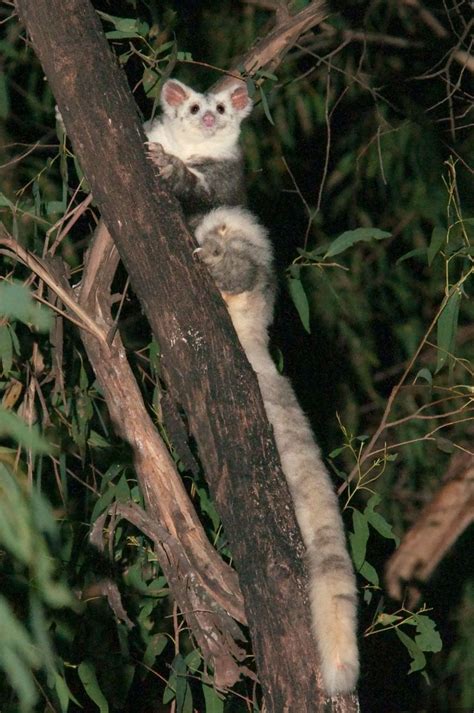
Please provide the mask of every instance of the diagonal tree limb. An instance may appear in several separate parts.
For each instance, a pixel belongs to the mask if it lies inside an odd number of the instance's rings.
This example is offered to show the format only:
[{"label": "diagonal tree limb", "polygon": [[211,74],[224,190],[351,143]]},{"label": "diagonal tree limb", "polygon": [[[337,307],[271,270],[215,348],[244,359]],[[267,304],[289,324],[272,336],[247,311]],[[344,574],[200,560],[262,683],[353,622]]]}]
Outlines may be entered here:
[{"label": "diagonal tree limb", "polygon": [[289,51],[303,34],[325,20],[329,14],[324,0],[314,0],[307,7],[292,16],[284,12],[276,13],[276,23],[274,27],[265,37],[261,39],[244,55],[235,62],[233,68],[226,77],[222,78],[216,85],[216,89],[222,89],[233,81],[233,77],[238,77],[242,74],[252,76],[264,68],[273,72]]},{"label": "diagonal tree limb", "polygon": [[388,561],[385,576],[388,592],[395,599],[401,599],[403,585],[408,584],[408,607],[412,607],[420,597],[419,585],[426,582],[452,545],[474,519],[474,458],[468,453],[457,453],[452,458],[446,476],[445,481],[432,500],[422,511],[418,519],[405,535],[399,547]]}]

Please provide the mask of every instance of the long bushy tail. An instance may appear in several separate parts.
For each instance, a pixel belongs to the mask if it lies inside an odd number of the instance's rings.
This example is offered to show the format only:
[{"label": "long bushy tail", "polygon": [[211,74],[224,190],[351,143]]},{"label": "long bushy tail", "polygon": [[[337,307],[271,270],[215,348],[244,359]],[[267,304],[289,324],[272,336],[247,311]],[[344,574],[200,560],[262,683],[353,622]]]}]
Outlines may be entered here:
[{"label": "long bushy tail", "polygon": [[269,420],[272,425],[282,465],[294,503],[296,516],[307,550],[310,573],[310,599],[313,623],[320,656],[323,678],[326,690],[329,695],[351,691],[355,686],[358,674],[358,654],[356,634],[356,614],[357,608],[356,587],[352,564],[348,552],[337,500],[328,474],[323,464],[308,422],[296,400],[292,387],[274,368],[276,373],[265,373],[258,376],[263,399]]},{"label": "long bushy tail", "polygon": [[296,516],[307,551],[310,574],[310,599],[313,625],[319,653],[324,686],[329,696],[354,690],[358,677],[359,665],[356,632],[357,599],[355,578],[347,547],[339,507],[330,477],[323,463],[309,424],[298,403],[289,381],[278,372],[268,352],[266,341],[266,329],[257,328],[249,313],[250,295],[244,304],[237,300],[227,300],[230,314],[242,345],[257,375],[267,415],[272,426],[282,465],[294,503]]}]

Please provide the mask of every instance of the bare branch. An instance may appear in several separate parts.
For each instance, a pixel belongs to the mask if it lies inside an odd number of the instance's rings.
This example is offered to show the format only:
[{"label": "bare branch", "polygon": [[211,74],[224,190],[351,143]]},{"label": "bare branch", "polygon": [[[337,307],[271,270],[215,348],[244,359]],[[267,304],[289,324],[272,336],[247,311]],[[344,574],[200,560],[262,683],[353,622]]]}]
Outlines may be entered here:
[{"label": "bare branch", "polygon": [[400,546],[390,559],[386,569],[386,584],[391,597],[398,599],[402,599],[402,583],[408,583],[409,607],[413,606],[421,595],[417,584],[426,582],[454,542],[474,519],[474,456],[464,453],[457,453],[452,459],[446,477],[447,482],[443,485],[433,499],[423,510],[414,526],[406,533]]},{"label": "bare branch", "polygon": [[[286,54],[296,43],[303,34],[323,21],[329,15],[324,0],[314,0],[308,6],[295,15],[288,18],[285,14],[277,15],[277,21],[273,30],[256,44],[253,48],[236,62],[232,75],[239,76],[241,70],[246,74],[252,76],[264,67],[271,71],[279,65]],[[223,88],[233,80],[226,77],[218,82],[216,87]]]}]

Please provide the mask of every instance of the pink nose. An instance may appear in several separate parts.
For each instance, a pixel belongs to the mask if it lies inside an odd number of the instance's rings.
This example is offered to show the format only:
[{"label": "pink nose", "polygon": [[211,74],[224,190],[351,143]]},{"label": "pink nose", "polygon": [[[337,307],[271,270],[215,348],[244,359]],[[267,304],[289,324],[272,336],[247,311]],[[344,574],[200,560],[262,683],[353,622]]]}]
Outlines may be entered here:
[{"label": "pink nose", "polygon": [[210,128],[214,126],[215,122],[215,117],[213,113],[209,111],[206,111],[202,117],[202,121],[205,126]]}]

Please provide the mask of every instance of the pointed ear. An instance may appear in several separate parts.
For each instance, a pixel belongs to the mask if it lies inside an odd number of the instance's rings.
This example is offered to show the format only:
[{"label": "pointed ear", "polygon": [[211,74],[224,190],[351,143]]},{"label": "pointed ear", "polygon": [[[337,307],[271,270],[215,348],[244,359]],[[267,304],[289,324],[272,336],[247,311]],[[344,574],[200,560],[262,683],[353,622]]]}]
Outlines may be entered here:
[{"label": "pointed ear", "polygon": [[231,91],[230,96],[231,103],[234,109],[240,113],[242,118],[246,117],[251,111],[252,107],[252,101],[248,94],[247,87],[244,83],[241,83]]},{"label": "pointed ear", "polygon": [[192,91],[189,87],[177,80],[168,80],[163,86],[161,92],[160,99],[162,107],[165,112],[169,112],[171,108],[179,107],[186,99],[188,99]]}]

